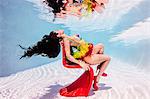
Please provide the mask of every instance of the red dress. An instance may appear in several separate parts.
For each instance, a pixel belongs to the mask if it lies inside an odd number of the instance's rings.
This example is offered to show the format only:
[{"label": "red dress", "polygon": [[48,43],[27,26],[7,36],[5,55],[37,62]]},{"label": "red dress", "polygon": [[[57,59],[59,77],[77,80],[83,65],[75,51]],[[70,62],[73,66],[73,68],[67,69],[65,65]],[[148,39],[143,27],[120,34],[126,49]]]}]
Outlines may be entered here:
[{"label": "red dress", "polygon": [[93,70],[90,66],[90,70],[89,71],[85,71],[80,77],[71,84],[64,88],[60,89],[59,94],[60,92],[60,95],[68,97],[84,96],[88,96],[89,94],[92,83],[94,77],[93,74],[94,76]]}]

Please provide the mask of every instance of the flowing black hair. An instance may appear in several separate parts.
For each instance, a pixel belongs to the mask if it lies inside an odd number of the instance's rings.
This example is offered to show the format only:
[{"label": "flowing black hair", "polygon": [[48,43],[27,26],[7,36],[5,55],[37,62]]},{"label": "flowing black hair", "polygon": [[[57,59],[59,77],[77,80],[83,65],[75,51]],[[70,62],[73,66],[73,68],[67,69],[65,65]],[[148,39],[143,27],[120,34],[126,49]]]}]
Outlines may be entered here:
[{"label": "flowing black hair", "polygon": [[[54,10],[51,11],[55,14],[53,15],[56,15],[56,13],[60,13],[61,11],[61,7],[64,11],[65,10],[65,6],[64,5],[63,0],[46,0],[42,2],[47,3],[49,4],[46,4]],[[77,1],[73,0],[73,3],[79,3]]]},{"label": "flowing black hair", "polygon": [[57,37],[57,34],[59,34],[53,31],[48,35],[44,35],[41,41],[38,41],[35,45],[31,47],[25,48],[20,45],[19,46],[23,49],[25,50],[23,55],[22,55],[20,59],[24,57],[32,57],[34,55],[41,55],[45,57],[46,56],[50,58],[54,58],[57,57],[60,52],[60,43],[59,43],[62,39],[61,37]]},{"label": "flowing black hair", "polygon": [[47,5],[52,8],[54,9],[52,11],[54,14],[59,13],[60,13],[62,6],[63,8],[64,2],[63,4],[62,0],[46,0],[42,2],[47,2],[48,4]]},{"label": "flowing black hair", "polygon": [[54,15],[54,17],[53,21],[55,21],[56,15],[56,13],[60,13],[61,12],[61,8],[64,9],[64,2],[63,4],[62,0],[46,0],[42,2],[45,3],[50,7],[52,8],[52,11]]}]

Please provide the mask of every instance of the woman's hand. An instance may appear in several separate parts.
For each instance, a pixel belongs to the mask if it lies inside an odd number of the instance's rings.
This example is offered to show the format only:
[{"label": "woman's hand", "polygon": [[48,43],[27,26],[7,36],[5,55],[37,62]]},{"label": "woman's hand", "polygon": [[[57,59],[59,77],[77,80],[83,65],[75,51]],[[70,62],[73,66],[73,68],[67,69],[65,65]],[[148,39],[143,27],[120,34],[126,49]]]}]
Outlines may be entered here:
[{"label": "woman's hand", "polygon": [[101,48],[99,53],[102,54],[104,54],[104,48]]},{"label": "woman's hand", "polygon": [[88,71],[86,70],[90,70],[89,64],[86,63],[82,61],[81,60],[79,64],[84,70]]}]

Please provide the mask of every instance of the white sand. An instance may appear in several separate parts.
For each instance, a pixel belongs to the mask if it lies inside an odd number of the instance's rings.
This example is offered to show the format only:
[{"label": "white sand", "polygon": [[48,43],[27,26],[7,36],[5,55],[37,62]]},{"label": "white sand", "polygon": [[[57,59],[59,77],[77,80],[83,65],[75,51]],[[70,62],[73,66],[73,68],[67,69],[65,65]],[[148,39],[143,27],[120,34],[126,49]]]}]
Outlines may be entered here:
[{"label": "white sand", "polygon": [[[0,80],[0,99],[68,99],[65,97],[60,96],[58,92],[60,88],[64,86],[65,85],[69,84],[80,76],[84,71],[80,69],[68,69],[63,67],[61,61],[61,60],[39,67],[21,72],[19,72],[8,77],[1,77]],[[145,74],[144,72],[140,72],[138,69],[133,66],[131,66],[128,64],[123,63],[113,58],[106,72],[108,73],[108,77],[104,78],[101,78],[99,85],[101,86],[101,90],[94,92],[91,90],[90,96],[86,97],[82,97],[74,98],[72,99],[150,99],[150,79],[149,74]],[[97,66],[94,66],[94,70],[95,68]]]}]

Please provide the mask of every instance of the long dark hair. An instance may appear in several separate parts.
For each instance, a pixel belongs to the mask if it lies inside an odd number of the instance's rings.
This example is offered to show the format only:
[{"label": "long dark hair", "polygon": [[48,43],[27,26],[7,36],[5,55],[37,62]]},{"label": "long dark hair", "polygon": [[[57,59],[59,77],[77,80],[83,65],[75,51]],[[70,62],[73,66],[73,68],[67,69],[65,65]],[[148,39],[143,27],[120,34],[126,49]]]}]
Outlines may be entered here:
[{"label": "long dark hair", "polygon": [[57,34],[59,34],[53,31],[48,35],[44,35],[41,41],[38,41],[34,46],[30,47],[30,46],[27,48],[25,48],[20,45],[19,46],[23,49],[25,50],[24,53],[20,58],[20,59],[24,57],[32,57],[34,55],[41,55],[45,57],[46,56],[50,58],[54,58],[57,57],[60,52],[60,43],[59,43],[62,39],[61,37],[57,37]]},{"label": "long dark hair", "polygon": [[47,3],[49,3],[47,5],[52,8],[54,9],[52,11],[54,14],[59,13],[60,13],[62,6],[63,8],[64,2],[63,4],[62,0],[57,0],[59,1],[55,0],[46,0],[42,2]]},{"label": "long dark hair", "polygon": [[[60,13],[62,8],[64,11],[65,9],[65,3],[64,5],[63,0],[46,0],[42,2],[46,3],[49,7],[50,7],[54,10],[51,11],[55,14],[53,15],[56,15],[56,13]],[[77,1],[73,0],[73,3],[79,3]],[[47,4],[47,3],[48,3],[49,4]]]}]

